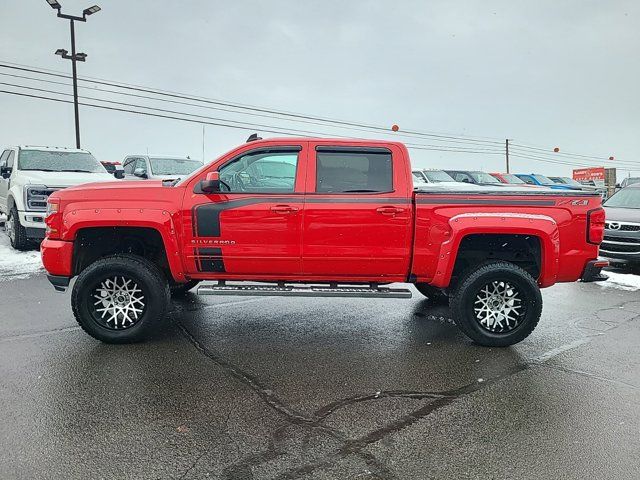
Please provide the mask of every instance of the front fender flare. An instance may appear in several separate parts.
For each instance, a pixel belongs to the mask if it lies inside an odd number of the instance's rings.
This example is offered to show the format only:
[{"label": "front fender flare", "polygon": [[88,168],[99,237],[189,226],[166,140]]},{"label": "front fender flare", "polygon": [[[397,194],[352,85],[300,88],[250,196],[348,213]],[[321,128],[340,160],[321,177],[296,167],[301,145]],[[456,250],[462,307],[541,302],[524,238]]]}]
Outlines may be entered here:
[{"label": "front fender flare", "polygon": [[79,230],[87,228],[120,227],[131,227],[150,228],[158,231],[164,244],[167,260],[173,279],[178,282],[185,282],[185,277],[175,223],[173,216],[166,210],[160,209],[138,208],[74,208],[65,209],[63,217],[62,239],[68,241],[74,241]]}]

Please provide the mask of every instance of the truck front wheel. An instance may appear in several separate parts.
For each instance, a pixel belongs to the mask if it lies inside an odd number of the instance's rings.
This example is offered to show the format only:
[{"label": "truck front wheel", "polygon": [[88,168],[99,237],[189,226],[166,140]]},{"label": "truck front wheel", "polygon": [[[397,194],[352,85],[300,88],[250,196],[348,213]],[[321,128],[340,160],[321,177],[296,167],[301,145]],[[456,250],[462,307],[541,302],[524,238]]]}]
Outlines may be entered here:
[{"label": "truck front wheel", "polygon": [[535,280],[530,274],[516,265],[506,262],[493,262],[480,265],[476,268],[465,273],[459,281],[449,301],[455,321],[464,334],[480,345],[502,347],[516,344],[528,336],[536,327],[540,318],[542,309],[542,296]]},{"label": "truck front wheel", "polygon": [[105,257],[88,266],[78,277],[73,287],[71,299],[73,313],[80,326],[91,336],[106,343],[130,343],[144,340],[157,326],[162,321],[170,301],[170,293],[166,276],[157,266],[148,260],[139,256],[126,254]]},{"label": "truck front wheel", "polygon": [[10,210],[5,223],[5,228],[6,232],[9,237],[11,246],[15,249],[21,251],[28,250],[30,246],[26,234],[25,228],[21,225],[18,211],[15,205]]}]

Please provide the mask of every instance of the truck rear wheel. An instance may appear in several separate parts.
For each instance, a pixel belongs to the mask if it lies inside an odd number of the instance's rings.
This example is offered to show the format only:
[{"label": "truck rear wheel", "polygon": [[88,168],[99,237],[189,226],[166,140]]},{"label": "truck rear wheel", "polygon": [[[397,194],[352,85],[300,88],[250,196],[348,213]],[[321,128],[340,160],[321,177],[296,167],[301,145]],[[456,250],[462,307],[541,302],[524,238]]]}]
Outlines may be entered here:
[{"label": "truck rear wheel", "polygon": [[425,283],[416,283],[415,286],[418,291],[423,295],[428,298],[428,300],[434,304],[446,304],[449,302],[449,298],[447,294],[442,290],[438,288]]},{"label": "truck rear wheel", "polygon": [[71,299],[73,313],[80,326],[91,336],[106,343],[131,343],[143,340],[154,330],[163,319],[170,301],[170,293],[166,276],[156,265],[144,258],[134,255],[124,254],[105,257],[88,266],[78,277],[73,287]]},{"label": "truck rear wheel", "polygon": [[528,336],[536,327],[540,318],[542,309],[542,299],[540,290],[534,278],[524,270],[516,265],[506,262],[492,262],[483,264],[472,270],[466,272],[459,281],[450,300],[450,304],[455,322],[464,334],[480,345],[502,347],[516,344]]}]

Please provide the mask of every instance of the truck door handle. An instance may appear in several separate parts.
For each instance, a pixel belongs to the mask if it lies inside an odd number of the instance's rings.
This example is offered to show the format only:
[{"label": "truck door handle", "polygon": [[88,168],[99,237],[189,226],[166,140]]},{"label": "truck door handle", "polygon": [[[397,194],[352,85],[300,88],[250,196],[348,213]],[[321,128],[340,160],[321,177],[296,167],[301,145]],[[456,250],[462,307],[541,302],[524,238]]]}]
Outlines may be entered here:
[{"label": "truck door handle", "polygon": [[288,205],[276,205],[272,207],[271,206],[271,211],[275,213],[282,214],[289,214],[296,213],[299,209],[295,207]]},{"label": "truck door handle", "polygon": [[404,212],[404,209],[402,208],[391,206],[383,206],[385,207],[380,207],[376,209],[377,212],[384,215],[389,215],[391,216]]}]

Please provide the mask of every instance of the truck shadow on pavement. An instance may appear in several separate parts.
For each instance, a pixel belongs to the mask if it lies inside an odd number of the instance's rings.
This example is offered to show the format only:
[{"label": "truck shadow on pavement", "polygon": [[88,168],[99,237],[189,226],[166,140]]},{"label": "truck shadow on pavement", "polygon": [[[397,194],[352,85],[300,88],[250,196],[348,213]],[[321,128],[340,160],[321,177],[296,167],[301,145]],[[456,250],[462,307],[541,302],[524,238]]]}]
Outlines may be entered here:
[{"label": "truck shadow on pavement", "polygon": [[[282,333],[291,329],[281,325],[279,319],[256,314],[247,315],[236,325],[232,315],[221,322],[223,326],[215,329],[214,339],[224,332],[224,347],[219,347],[208,335],[207,330],[190,314],[208,306],[189,297],[175,304],[176,310],[170,319],[182,335],[197,351],[254,392],[266,405],[281,417],[281,425],[272,432],[264,449],[247,453],[223,469],[223,477],[229,479],[253,478],[255,471],[275,472],[273,478],[289,479],[302,477],[318,470],[329,471],[346,462],[365,466],[372,478],[395,478],[393,472],[367,448],[410,426],[460,398],[525,369],[527,366],[514,349],[500,349],[498,355],[493,355],[492,366],[483,365],[483,371],[491,371],[490,379],[477,378],[478,357],[484,357],[489,349],[473,347],[462,336],[451,319],[447,307],[431,305],[427,300],[416,303],[400,329],[407,334],[391,347],[396,360],[395,369],[403,374],[383,382],[378,373],[363,379],[362,359],[363,351],[352,344],[347,356],[341,345],[336,345],[336,332],[326,333],[316,329],[288,337]],[[269,350],[255,349],[246,345],[247,327],[259,335],[253,328],[258,321],[278,324],[275,333],[268,336]],[[356,320],[357,325],[339,331],[371,342],[370,325]],[[326,363],[327,358],[339,361],[344,370],[339,382],[327,382]],[[191,474],[202,475],[207,469],[207,450],[182,474],[186,479]],[[293,396],[321,397],[323,402],[293,402],[286,400],[292,383],[305,386]],[[316,389],[318,385],[340,385],[344,379],[346,388],[334,388],[329,395]],[[283,366],[278,355],[283,350],[295,361]],[[312,344],[320,345],[323,351],[322,358],[309,351]],[[357,388],[383,383],[386,388],[381,387],[353,393]],[[276,372],[262,367],[274,362],[280,364]],[[383,352],[372,350],[369,355],[375,355]],[[356,368],[349,372],[349,366],[355,364]],[[246,352],[239,357],[235,351]],[[282,311],[282,316],[287,317],[288,312]],[[459,368],[464,363],[468,368]]]}]

